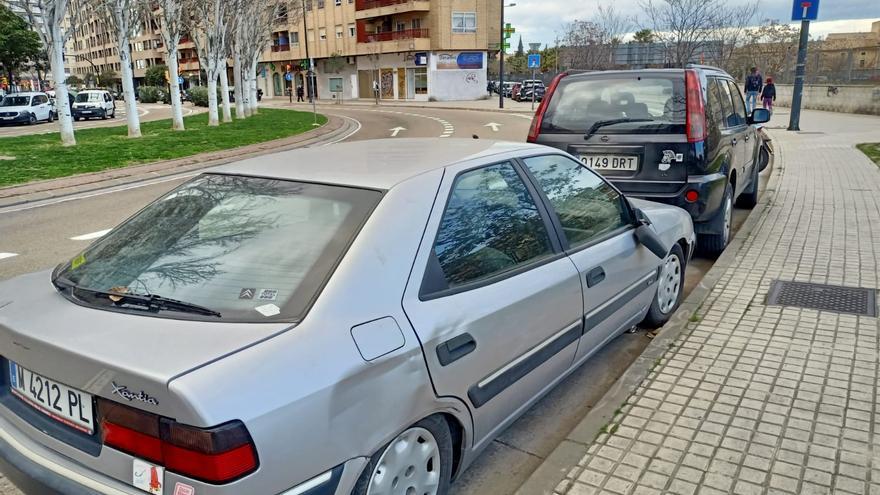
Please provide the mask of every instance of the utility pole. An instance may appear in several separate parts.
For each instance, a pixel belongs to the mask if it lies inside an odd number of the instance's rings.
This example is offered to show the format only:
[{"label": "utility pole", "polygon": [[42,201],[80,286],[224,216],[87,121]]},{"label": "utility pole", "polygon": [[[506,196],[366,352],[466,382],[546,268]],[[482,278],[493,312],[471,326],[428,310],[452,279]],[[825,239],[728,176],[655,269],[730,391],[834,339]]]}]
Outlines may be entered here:
[{"label": "utility pole", "polygon": [[504,106],[504,60],[506,36],[504,21],[504,2],[507,0],[501,0],[500,25],[499,63],[499,108],[503,110]]},{"label": "utility pole", "polygon": [[802,101],[809,36],[809,28],[810,20],[815,20],[818,14],[819,0],[794,0],[793,5],[792,20],[801,20],[801,27],[794,86],[793,91],[791,107],[790,120],[788,130],[793,131],[800,131],[799,123]]},{"label": "utility pole", "polygon": [[314,119],[313,126],[317,126],[316,93],[317,88],[313,81],[314,73],[314,65],[309,53],[309,46],[307,20],[306,0],[301,0],[302,4],[305,47],[306,57],[308,61],[308,69],[306,77],[306,89],[313,107],[313,115]]}]

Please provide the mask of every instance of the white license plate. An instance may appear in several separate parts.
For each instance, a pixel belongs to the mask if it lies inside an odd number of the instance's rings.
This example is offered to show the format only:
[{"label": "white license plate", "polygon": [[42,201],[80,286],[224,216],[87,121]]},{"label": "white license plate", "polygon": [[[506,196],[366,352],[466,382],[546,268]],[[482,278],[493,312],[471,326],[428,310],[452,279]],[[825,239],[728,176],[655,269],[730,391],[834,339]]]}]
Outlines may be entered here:
[{"label": "white license plate", "polygon": [[69,387],[37,374],[10,361],[9,365],[11,392],[32,407],[58,421],[68,426],[91,435],[94,431],[94,422],[91,395]]},{"label": "white license plate", "polygon": [[617,155],[591,154],[589,155],[581,155],[580,159],[584,165],[596,170],[609,171],[638,171],[638,157],[631,155]]},{"label": "white license plate", "polygon": [[93,112],[91,111],[83,111],[81,113],[86,114],[90,114]]}]

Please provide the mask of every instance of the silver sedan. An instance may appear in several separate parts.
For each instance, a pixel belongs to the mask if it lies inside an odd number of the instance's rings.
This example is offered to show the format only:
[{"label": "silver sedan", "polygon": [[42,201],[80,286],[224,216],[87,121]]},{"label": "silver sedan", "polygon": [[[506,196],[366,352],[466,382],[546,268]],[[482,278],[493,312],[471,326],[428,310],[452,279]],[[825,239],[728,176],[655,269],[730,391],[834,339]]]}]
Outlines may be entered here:
[{"label": "silver sedan", "polygon": [[441,495],[487,444],[539,398],[614,337],[635,325],[661,326],[679,306],[686,264],[695,243],[690,216],[678,208],[624,198],[612,185],[566,153],[542,146],[475,140],[436,139],[361,142],[260,157],[209,170],[154,202],[54,271],[25,275],[0,285],[0,470],[27,493],[132,494]]}]

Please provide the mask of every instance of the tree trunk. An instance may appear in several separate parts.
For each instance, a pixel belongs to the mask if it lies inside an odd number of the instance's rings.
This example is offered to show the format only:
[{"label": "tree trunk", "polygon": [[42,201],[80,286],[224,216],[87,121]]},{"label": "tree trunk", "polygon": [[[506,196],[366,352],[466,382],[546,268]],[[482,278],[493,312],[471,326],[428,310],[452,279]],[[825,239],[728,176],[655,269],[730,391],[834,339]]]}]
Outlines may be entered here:
[{"label": "tree trunk", "polygon": [[250,64],[248,76],[250,83],[249,90],[250,94],[249,103],[252,115],[258,114],[257,85],[257,78],[256,71],[259,54],[258,52],[253,58]]},{"label": "tree trunk", "polygon": [[209,69],[207,72],[208,106],[208,111],[209,117],[208,126],[219,126],[218,104],[217,95],[217,75],[216,70]]},{"label": "tree trunk", "polygon": [[137,110],[133,78],[133,72],[131,68],[128,38],[119,43],[118,50],[120,61],[121,71],[121,75],[126,111],[128,131],[128,137],[132,138],[141,137],[139,118]]},{"label": "tree trunk", "polygon": [[242,88],[242,92],[243,102],[245,114],[249,118],[252,114],[252,108],[250,104],[250,93],[249,89],[250,85],[250,81],[248,75],[248,69],[246,68],[249,64],[243,61],[241,70]]},{"label": "tree trunk", "polygon": [[180,86],[178,80],[178,59],[177,61],[178,50],[176,46],[172,48],[169,45],[166,55],[166,64],[169,72],[172,112],[172,126],[173,130],[181,131],[185,130],[182,111],[182,103],[180,93]]},{"label": "tree trunk", "polygon": [[76,145],[73,124],[68,95],[68,89],[64,72],[63,42],[63,38],[60,31],[60,26],[50,26],[53,41],[49,49],[49,54],[51,67],[53,78],[56,83],[56,97],[59,125],[62,142],[63,146],[72,146]]},{"label": "tree trunk", "polygon": [[239,46],[240,41],[238,36],[236,36],[236,45],[234,48],[233,63],[234,81],[233,79],[234,89],[234,94],[237,119],[245,119],[248,115],[245,111],[245,107],[243,87],[241,60],[240,45]]},{"label": "tree trunk", "polygon": [[224,66],[219,69],[219,77],[221,89],[221,96],[223,115],[223,121],[224,123],[233,121],[232,120],[230,98],[229,98],[228,75],[226,65],[224,60]]}]

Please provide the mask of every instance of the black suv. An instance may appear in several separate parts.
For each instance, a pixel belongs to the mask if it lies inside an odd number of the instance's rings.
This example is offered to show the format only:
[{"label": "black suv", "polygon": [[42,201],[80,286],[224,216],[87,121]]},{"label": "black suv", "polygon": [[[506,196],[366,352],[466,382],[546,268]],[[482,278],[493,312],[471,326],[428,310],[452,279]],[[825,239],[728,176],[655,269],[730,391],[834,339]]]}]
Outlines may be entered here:
[{"label": "black suv", "polygon": [[704,66],[689,66],[685,69],[634,70],[560,74],[553,81],[531,124],[528,141],[556,147],[569,152],[610,180],[627,195],[679,206],[691,213],[701,249],[708,253],[720,253],[727,245],[731,236],[732,205],[750,208],[757,204],[759,179],[758,138],[753,124],[767,122],[770,113],[760,108],[747,115],[741,92],[732,77],[722,70]]}]

